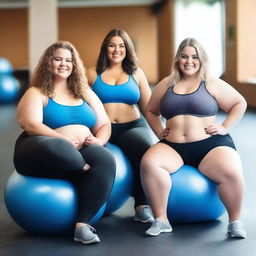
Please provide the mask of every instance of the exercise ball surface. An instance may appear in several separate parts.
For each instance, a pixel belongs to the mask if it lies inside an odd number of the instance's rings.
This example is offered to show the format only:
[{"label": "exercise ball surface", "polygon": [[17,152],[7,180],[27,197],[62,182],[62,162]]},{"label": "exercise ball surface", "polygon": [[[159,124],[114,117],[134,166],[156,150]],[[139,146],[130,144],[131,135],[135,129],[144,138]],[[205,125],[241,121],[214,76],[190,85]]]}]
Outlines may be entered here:
[{"label": "exercise ball surface", "polygon": [[116,161],[116,174],[114,182],[111,193],[107,202],[105,213],[105,215],[111,214],[112,213],[119,209],[129,198],[132,195],[134,179],[133,173],[131,165],[129,161],[125,155],[119,147],[113,144],[109,143],[107,143],[106,147],[110,150],[114,157]]},{"label": "exercise ball surface", "polygon": [[[73,231],[76,220],[77,212],[77,195],[72,183],[66,180],[34,177],[22,175],[14,171],[9,178],[6,184],[4,194],[5,203],[8,210],[13,219],[24,229],[31,233],[50,234],[59,234]],[[92,224],[99,220],[105,211],[106,204],[105,203],[92,220],[91,223]]]},{"label": "exercise ball surface", "polygon": [[0,58],[0,75],[3,74],[12,74],[13,72],[13,68],[11,63],[5,58]]},{"label": "exercise ball surface", "polygon": [[225,212],[225,208],[223,204],[218,195],[217,189],[217,185],[202,174],[201,174],[199,170],[191,166],[185,165],[176,172],[171,175],[172,182],[172,186],[169,197],[168,202],[168,208],[167,212],[169,220],[174,223],[197,222],[205,221],[214,220],[220,217]]},{"label": "exercise ball surface", "polygon": [[20,86],[18,80],[12,76],[8,75],[1,75],[0,73],[0,103],[10,103],[15,101],[18,97]]}]

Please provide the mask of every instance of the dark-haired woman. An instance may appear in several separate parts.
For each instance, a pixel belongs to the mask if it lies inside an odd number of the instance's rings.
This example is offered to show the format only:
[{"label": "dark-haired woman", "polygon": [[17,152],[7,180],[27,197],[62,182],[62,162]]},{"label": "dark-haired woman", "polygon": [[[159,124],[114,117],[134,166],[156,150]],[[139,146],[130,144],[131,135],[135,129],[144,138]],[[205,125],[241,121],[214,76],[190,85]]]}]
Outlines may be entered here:
[{"label": "dark-haired woman", "polygon": [[140,179],[140,164],[142,156],[152,144],[152,139],[149,128],[141,114],[145,114],[147,104],[151,95],[151,91],[148,82],[142,69],[138,67],[136,55],[132,42],[128,34],[123,29],[112,29],[105,37],[101,46],[96,68],[89,68],[87,74],[89,83],[94,91],[101,100],[109,117],[112,124],[112,134],[110,138],[110,142],[119,146],[125,153],[132,164],[135,178],[135,182],[133,194],[135,201],[135,220],[145,223],[148,222],[153,222],[153,218],[145,196],[143,190]]}]

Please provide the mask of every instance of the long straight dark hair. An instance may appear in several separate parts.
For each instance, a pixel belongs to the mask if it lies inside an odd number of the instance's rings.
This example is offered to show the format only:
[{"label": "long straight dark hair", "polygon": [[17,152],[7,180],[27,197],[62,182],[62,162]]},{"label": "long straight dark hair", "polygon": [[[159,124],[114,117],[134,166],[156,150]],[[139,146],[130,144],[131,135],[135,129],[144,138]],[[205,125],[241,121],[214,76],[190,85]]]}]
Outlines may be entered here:
[{"label": "long straight dark hair", "polygon": [[110,41],[112,37],[117,36],[121,37],[123,40],[125,45],[126,51],[126,55],[122,63],[122,67],[124,71],[128,74],[133,74],[136,70],[138,66],[137,62],[137,58],[132,41],[129,36],[124,30],[119,28],[115,28],[110,31],[105,37],[102,43],[100,51],[97,62],[96,70],[98,74],[99,74],[103,73],[110,64],[109,61],[107,54],[107,49]]}]

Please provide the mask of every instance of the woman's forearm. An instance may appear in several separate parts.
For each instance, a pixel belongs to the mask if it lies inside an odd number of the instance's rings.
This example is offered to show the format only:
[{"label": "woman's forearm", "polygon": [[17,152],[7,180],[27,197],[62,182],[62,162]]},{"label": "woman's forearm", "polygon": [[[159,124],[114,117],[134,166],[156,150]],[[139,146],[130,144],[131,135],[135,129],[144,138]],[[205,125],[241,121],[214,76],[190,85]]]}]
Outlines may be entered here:
[{"label": "woman's forearm", "polygon": [[155,134],[159,139],[164,131],[165,127],[164,128],[163,123],[159,115],[156,115],[151,112],[147,111],[146,113],[146,117],[149,124]]},{"label": "woman's forearm", "polygon": [[222,124],[226,129],[227,131],[234,127],[242,118],[246,110],[247,105],[245,100],[240,100],[242,101],[233,106],[229,113],[227,117]]}]

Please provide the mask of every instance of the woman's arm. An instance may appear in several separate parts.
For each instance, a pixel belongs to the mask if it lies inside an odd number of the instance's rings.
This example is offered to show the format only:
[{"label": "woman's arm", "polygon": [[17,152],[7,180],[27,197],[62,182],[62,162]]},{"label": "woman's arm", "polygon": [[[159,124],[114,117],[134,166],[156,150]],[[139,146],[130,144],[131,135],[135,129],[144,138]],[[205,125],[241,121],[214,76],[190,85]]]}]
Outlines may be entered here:
[{"label": "woman's arm", "polygon": [[140,68],[138,68],[134,75],[134,76],[137,81],[139,85],[140,93],[140,99],[138,105],[142,114],[145,116],[146,112],[147,105],[151,96],[151,90],[146,77],[142,69]]},{"label": "woman's arm", "polygon": [[89,85],[90,85],[91,88],[92,86],[95,81],[97,77],[97,74],[95,66],[94,68],[91,68],[87,69],[86,73]]},{"label": "woman's arm", "polygon": [[220,126],[214,124],[213,127],[209,127],[206,131],[211,135],[218,134],[225,134],[241,120],[246,110],[247,106],[246,100],[244,98],[240,93],[227,83],[220,79],[215,79],[208,82],[209,87],[209,91],[213,94],[220,108],[227,113],[228,113],[227,117]]},{"label": "woman's arm", "polygon": [[43,123],[43,107],[47,97],[43,95],[38,88],[30,87],[23,96],[20,101],[17,108],[17,119],[22,129],[23,129],[30,135],[38,135],[54,137],[58,137],[67,140],[76,147],[76,142],[74,142],[68,138],[57,132],[44,124]]},{"label": "woman's arm", "polygon": [[111,124],[106,112],[102,103],[97,96],[92,90],[88,88],[86,92],[88,95],[86,96],[90,98],[90,105],[94,110],[96,114],[96,119],[97,119],[96,123],[92,129],[91,129],[94,136],[91,136],[87,137],[84,143],[86,145],[94,144],[105,145],[109,139],[111,134]]},{"label": "woman's arm", "polygon": [[145,115],[150,126],[158,138],[161,139],[165,136],[165,128],[161,119],[160,108],[160,104],[161,100],[169,85],[169,77],[165,77],[162,81],[159,82],[153,91],[152,95],[148,103]]}]

